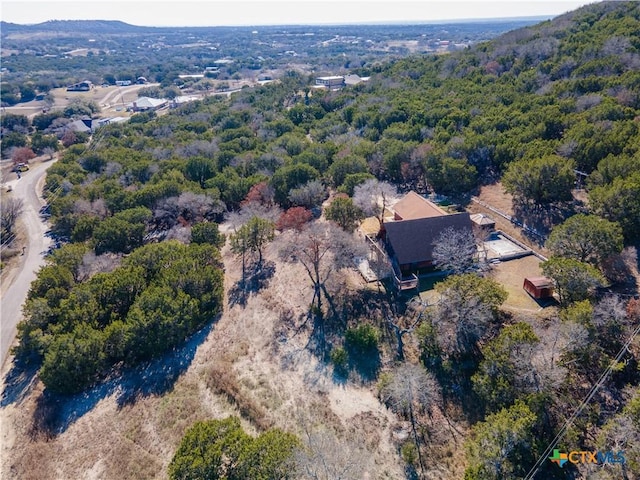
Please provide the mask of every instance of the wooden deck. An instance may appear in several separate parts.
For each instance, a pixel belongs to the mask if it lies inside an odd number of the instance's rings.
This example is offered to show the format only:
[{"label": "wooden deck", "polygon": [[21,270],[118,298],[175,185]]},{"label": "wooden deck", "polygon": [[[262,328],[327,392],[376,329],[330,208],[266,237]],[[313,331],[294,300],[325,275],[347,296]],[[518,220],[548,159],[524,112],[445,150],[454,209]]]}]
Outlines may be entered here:
[{"label": "wooden deck", "polygon": [[409,276],[403,276],[405,277],[398,276],[394,271],[394,281],[397,289],[401,291],[411,290],[413,289],[417,289],[419,281],[417,276],[413,273]]}]

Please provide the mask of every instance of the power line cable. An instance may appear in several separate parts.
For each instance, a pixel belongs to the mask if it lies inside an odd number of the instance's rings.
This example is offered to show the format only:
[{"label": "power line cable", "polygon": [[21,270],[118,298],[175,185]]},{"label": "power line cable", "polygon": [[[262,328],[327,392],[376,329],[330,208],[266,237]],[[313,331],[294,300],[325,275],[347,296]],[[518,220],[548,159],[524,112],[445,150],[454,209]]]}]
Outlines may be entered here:
[{"label": "power line cable", "polygon": [[604,383],[615,366],[628,351],[629,347],[635,338],[640,332],[640,326],[639,324],[628,340],[619,351],[615,357],[593,386],[585,398],[576,410],[566,422],[525,477],[524,480],[532,480],[544,462],[560,440],[571,426],[577,417],[581,414],[598,390]]}]

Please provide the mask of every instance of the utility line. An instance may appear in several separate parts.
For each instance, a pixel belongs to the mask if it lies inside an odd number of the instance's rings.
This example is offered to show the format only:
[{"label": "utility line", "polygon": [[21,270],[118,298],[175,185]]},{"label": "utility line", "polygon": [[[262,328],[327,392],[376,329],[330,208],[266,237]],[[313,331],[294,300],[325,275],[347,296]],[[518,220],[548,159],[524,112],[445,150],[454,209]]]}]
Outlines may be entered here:
[{"label": "utility line", "polygon": [[523,480],[532,480],[544,462],[560,440],[571,426],[575,420],[581,413],[596,393],[598,389],[602,386],[615,366],[622,358],[635,338],[640,332],[640,324],[638,326],[628,340],[619,351],[614,359],[596,382],[578,408],[565,423],[562,428],[554,438]]}]

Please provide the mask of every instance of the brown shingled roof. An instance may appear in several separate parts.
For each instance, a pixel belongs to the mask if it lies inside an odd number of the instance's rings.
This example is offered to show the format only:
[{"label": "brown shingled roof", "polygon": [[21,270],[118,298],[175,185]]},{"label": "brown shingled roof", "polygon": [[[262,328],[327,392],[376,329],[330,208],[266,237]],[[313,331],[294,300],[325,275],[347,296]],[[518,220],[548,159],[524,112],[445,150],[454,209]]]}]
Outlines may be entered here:
[{"label": "brown shingled roof", "polygon": [[397,220],[410,220],[414,219],[435,217],[447,215],[447,213],[435,204],[413,191],[410,191],[392,207],[397,216]]},{"label": "brown shingled roof", "polygon": [[397,260],[400,265],[432,261],[432,253],[435,241],[443,230],[449,227],[456,229],[471,229],[471,222],[469,214],[465,212],[456,214],[392,222],[385,222],[385,228],[388,242],[392,249]]},{"label": "brown shingled roof", "polygon": [[529,282],[536,287],[540,288],[551,287],[553,286],[553,282],[550,278],[542,276],[538,277],[528,277],[524,280]]}]

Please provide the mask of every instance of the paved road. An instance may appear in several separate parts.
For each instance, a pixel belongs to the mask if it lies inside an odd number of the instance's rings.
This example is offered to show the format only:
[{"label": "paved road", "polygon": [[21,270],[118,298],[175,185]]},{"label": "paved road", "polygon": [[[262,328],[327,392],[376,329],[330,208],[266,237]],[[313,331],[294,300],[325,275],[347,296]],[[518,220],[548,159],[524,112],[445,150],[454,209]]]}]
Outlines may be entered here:
[{"label": "paved road", "polygon": [[49,247],[51,239],[45,235],[48,225],[43,222],[39,214],[39,210],[44,203],[39,194],[47,168],[55,162],[49,161],[33,165],[30,170],[22,174],[22,178],[7,182],[4,186],[11,186],[13,190],[10,194],[3,191],[2,195],[11,195],[24,201],[24,209],[21,218],[27,232],[28,244],[26,248],[24,261],[19,271],[9,286],[3,286],[0,301],[0,363],[4,364],[7,358],[9,350],[15,338],[16,332],[16,326],[22,317],[22,306],[27,295],[31,283],[36,277],[36,273],[44,262],[44,255]]}]

